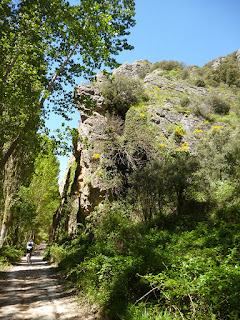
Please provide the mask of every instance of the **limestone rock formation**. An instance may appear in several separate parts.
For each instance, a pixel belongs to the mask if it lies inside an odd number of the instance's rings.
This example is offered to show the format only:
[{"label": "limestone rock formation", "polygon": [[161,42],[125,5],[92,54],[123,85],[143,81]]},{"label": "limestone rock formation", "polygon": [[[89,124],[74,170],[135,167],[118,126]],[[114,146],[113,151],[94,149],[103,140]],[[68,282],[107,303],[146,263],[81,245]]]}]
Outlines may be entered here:
[{"label": "limestone rock formation", "polygon": [[137,60],[132,64],[126,63],[121,66],[113,71],[113,76],[121,74],[121,75],[125,75],[129,77],[136,78],[144,78],[149,71],[150,73],[150,71],[152,64],[150,61],[146,60]]},{"label": "limestone rock formation", "polygon": [[[70,234],[77,229],[77,224],[84,222],[85,217],[93,211],[95,206],[99,205],[103,199],[107,198],[111,200],[112,196],[111,189],[103,178],[101,170],[101,165],[103,158],[103,147],[107,137],[105,132],[108,120],[105,101],[98,86],[96,84],[90,85],[84,85],[78,87],[75,92],[75,97],[78,102],[78,106],[81,118],[81,123],[77,129],[79,134],[79,140],[75,146],[75,152],[69,159],[64,177],[60,185],[61,203],[57,212],[54,218],[52,237],[54,240],[57,236],[59,228],[65,228],[66,233]],[[130,78],[139,78],[143,83],[145,89],[150,99],[147,105],[147,112],[149,120],[159,134],[167,139],[171,139],[172,129],[180,125],[185,135],[176,143],[176,147],[180,147],[184,142],[188,147],[190,152],[194,152],[194,147],[200,136],[196,132],[200,133],[211,126],[201,115],[201,113],[207,114],[211,112],[209,105],[205,102],[209,94],[209,89],[202,87],[198,87],[193,84],[182,79],[169,76],[162,70],[158,69],[151,72],[152,63],[146,60],[138,60],[131,64],[126,63],[113,71],[113,76],[124,75]],[[189,106],[194,110],[196,103],[199,110],[194,113],[181,106],[181,97],[189,97]],[[102,71],[96,77],[97,84],[103,82],[106,78]],[[212,68],[216,69],[218,65],[222,62],[222,58],[212,61]],[[237,58],[240,64],[240,48],[236,54]],[[233,99],[229,95],[227,99]]]}]

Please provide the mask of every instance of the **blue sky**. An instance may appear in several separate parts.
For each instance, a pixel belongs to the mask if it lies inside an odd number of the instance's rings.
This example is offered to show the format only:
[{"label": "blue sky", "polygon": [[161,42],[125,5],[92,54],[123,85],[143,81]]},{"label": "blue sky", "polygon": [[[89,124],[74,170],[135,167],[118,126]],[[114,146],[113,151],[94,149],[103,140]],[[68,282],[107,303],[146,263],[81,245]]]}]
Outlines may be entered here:
[{"label": "blue sky", "polygon": [[[183,62],[187,65],[195,65],[202,66],[206,63],[216,58],[232,53],[240,48],[240,0],[174,0],[168,1],[164,0],[136,0],[136,26],[131,30],[131,34],[128,38],[130,44],[134,46],[134,50],[122,52],[118,57],[118,62],[122,63],[127,62],[131,63],[140,59],[146,59],[152,62],[164,60],[176,60]],[[64,171],[68,157],[60,157],[60,179]],[[77,113],[71,124],[74,127],[78,126],[79,120]],[[72,0],[76,4],[76,0]]]},{"label": "blue sky", "polygon": [[169,1],[157,0],[136,0],[136,25],[132,30],[129,41],[136,48],[130,52],[125,52],[120,55],[121,63],[127,62],[131,63],[138,59],[147,59],[153,62],[164,60],[176,60],[184,62],[188,65],[196,65],[201,66],[215,58],[234,52],[240,48],[240,0],[173,0]]}]

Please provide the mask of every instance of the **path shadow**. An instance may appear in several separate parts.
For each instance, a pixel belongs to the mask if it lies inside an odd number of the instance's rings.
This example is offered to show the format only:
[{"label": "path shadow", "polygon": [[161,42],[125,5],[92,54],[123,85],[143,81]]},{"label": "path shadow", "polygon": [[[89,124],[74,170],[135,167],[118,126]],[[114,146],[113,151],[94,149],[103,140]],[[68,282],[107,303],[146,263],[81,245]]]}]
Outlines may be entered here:
[{"label": "path shadow", "polygon": [[47,262],[42,260],[41,255],[34,253],[31,264],[27,264],[23,258],[21,263],[9,271],[0,271],[0,308],[6,306],[11,306],[20,304],[29,305],[46,301],[60,299],[72,296],[75,290],[68,292],[64,291],[63,287],[58,284],[56,275],[52,272],[51,267]]}]

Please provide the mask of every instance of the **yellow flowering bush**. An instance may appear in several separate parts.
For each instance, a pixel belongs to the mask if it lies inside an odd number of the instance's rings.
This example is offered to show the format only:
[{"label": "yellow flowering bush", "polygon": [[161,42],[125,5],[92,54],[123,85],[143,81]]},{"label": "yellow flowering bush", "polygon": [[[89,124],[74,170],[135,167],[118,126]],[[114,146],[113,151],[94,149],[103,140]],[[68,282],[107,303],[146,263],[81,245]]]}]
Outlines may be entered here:
[{"label": "yellow flowering bush", "polygon": [[179,126],[177,126],[175,130],[175,136],[180,137],[182,137],[184,134],[183,129]]},{"label": "yellow flowering bush", "polygon": [[181,151],[188,152],[189,151],[188,144],[185,142],[183,142],[182,146],[177,149],[177,151]]}]

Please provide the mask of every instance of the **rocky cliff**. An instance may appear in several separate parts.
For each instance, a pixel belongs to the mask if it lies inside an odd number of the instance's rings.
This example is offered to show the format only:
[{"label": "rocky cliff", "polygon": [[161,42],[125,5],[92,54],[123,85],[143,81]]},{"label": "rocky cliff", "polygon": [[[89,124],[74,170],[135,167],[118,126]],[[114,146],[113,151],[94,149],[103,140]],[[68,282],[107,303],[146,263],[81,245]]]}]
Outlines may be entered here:
[{"label": "rocky cliff", "polygon": [[[125,64],[112,72],[114,77],[121,75],[136,79],[142,82],[144,90],[148,96],[148,100],[144,106],[144,111],[143,115],[147,120],[155,134],[156,148],[162,148],[167,145],[166,141],[171,144],[173,148],[194,153],[194,146],[204,132],[214,126],[225,126],[229,124],[221,118],[216,119],[212,111],[209,98],[214,94],[224,98],[231,106],[231,112],[235,112],[236,101],[237,97],[226,85],[219,87],[212,87],[205,84],[207,77],[204,78],[203,69],[196,66],[171,70],[164,70],[146,60],[139,60],[131,64]],[[57,237],[57,230],[63,227],[68,234],[75,232],[78,223],[82,223],[85,217],[93,211],[95,206],[99,205],[103,199],[107,198],[111,200],[113,196],[111,187],[104,179],[101,168],[104,155],[104,143],[107,139],[106,128],[109,120],[107,106],[101,92],[99,84],[107,80],[103,73],[98,73],[96,82],[91,85],[79,86],[75,92],[75,97],[79,100],[78,105],[81,118],[81,123],[78,128],[79,140],[76,145],[75,152],[70,158],[62,181],[60,185],[61,204],[54,218],[53,229],[53,237]],[[225,57],[212,61],[210,66],[207,66],[208,70],[215,70],[224,63]],[[240,49],[232,55],[235,62],[240,64]],[[91,100],[91,113],[88,107]],[[202,84],[198,81],[201,76]],[[175,138],[178,131],[178,139]]]}]

